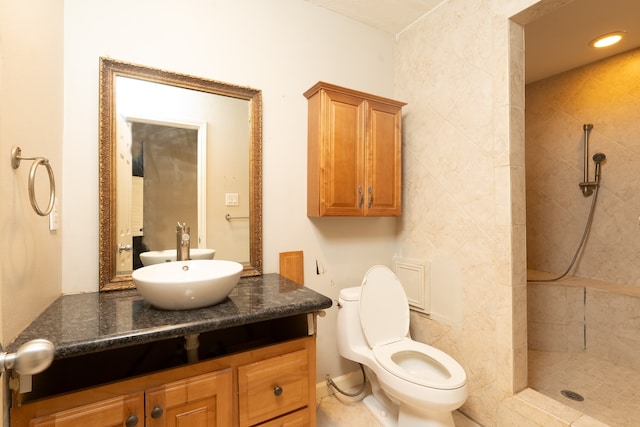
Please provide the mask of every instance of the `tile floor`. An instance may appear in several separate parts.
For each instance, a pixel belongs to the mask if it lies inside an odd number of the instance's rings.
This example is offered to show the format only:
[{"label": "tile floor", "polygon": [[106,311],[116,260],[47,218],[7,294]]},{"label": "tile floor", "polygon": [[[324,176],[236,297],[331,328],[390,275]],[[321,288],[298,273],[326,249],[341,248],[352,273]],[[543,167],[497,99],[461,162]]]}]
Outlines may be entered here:
[{"label": "tile floor", "polygon": [[[321,398],[317,410],[317,426],[320,427],[383,427],[373,416],[361,401],[348,398],[338,398],[336,394]],[[454,412],[454,420],[456,427],[479,427],[479,425],[470,420],[460,413]]]},{"label": "tile floor", "polygon": [[[640,426],[640,371],[616,365],[610,362],[599,359],[584,353],[570,353],[529,351],[529,386],[541,393],[613,427],[629,427]],[[559,393],[563,389],[579,393],[585,400],[581,402],[569,399]]]},{"label": "tile floor", "polygon": [[[640,372],[599,359],[584,353],[569,353],[529,351],[529,386],[541,393],[613,427],[636,427],[640,425]],[[317,427],[382,427],[360,400],[331,395],[321,399],[318,406]],[[454,418],[457,427],[477,427],[478,425],[456,411]],[[560,390],[568,390],[578,393],[584,397],[584,401],[580,402],[569,399],[560,394]]]}]

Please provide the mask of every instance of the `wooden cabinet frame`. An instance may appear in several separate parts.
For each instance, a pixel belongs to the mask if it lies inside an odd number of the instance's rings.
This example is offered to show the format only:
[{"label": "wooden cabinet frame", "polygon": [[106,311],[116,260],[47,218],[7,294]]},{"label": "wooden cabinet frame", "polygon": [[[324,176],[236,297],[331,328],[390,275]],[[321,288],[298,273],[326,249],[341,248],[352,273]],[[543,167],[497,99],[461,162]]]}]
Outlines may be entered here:
[{"label": "wooden cabinet frame", "polygon": [[399,216],[401,212],[402,148],[401,131],[401,109],[404,103],[320,82],[304,93],[308,100],[308,172],[307,215],[311,217],[324,216]]},{"label": "wooden cabinet frame", "polygon": [[[236,427],[240,425],[240,416],[239,409],[242,405],[239,397],[238,370],[261,362],[265,363],[268,369],[277,369],[277,361],[290,362],[290,354],[299,355],[303,352],[305,356],[304,365],[308,368],[303,381],[307,398],[296,404],[285,408],[282,413],[270,415],[274,418],[264,421],[268,423],[283,419],[309,420],[300,425],[316,426],[315,395],[316,344],[314,335],[253,349],[234,354],[107,384],[97,385],[88,389],[49,397],[23,404],[14,397],[14,404],[11,410],[11,427],[28,427],[32,421],[40,419],[48,422],[34,425],[53,427],[65,424],[56,424],[55,420],[62,414],[67,415],[87,408],[92,414],[108,407],[113,413],[113,406],[121,412],[124,420],[130,415],[122,411],[136,411],[139,419],[137,426],[167,426],[172,424],[154,423],[151,413],[156,403],[170,399],[177,410],[172,411],[179,413],[181,402],[187,405],[208,393],[217,397],[216,411],[228,411],[230,416],[229,423],[219,424],[226,417],[218,417],[218,425],[228,425]],[[142,399],[145,395],[147,408],[140,412]],[[204,381],[214,381],[210,387],[203,387]],[[97,422],[91,422],[91,427],[101,427]],[[198,404],[198,409],[207,405]],[[83,419],[80,415],[76,415],[76,419]]]}]

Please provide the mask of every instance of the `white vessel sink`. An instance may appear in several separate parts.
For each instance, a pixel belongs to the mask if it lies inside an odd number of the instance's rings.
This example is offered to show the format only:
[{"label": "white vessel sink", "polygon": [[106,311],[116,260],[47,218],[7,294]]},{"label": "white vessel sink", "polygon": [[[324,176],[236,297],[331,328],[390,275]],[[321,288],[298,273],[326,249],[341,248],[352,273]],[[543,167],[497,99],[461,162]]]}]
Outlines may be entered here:
[{"label": "white vessel sink", "polygon": [[233,261],[219,260],[188,260],[150,265],[135,270],[132,274],[132,279],[138,290],[145,300],[157,308],[169,310],[184,310],[205,307],[222,302],[235,287],[241,275],[243,268],[241,264]]},{"label": "white vessel sink", "polygon": [[[140,253],[140,259],[144,267],[155,264],[176,261],[177,257],[176,255],[177,251],[174,249],[166,249],[168,250],[150,251]],[[210,260],[214,259],[215,253],[215,249],[197,248],[190,249],[190,256],[192,260]]]}]

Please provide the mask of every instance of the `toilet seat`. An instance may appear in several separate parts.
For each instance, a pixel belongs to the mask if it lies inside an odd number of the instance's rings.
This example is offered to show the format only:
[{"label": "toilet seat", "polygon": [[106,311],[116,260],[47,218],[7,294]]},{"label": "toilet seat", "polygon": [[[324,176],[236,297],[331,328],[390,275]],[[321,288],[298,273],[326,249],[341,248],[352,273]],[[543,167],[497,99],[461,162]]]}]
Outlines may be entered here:
[{"label": "toilet seat", "polygon": [[380,366],[395,376],[415,384],[435,389],[448,390],[460,388],[466,384],[466,375],[462,367],[448,354],[428,345],[414,341],[408,337],[410,318],[409,304],[402,284],[393,272],[386,267],[378,265],[369,269],[363,280],[360,293],[360,323],[367,342]]},{"label": "toilet seat", "polygon": [[434,389],[449,390],[459,388],[466,384],[466,373],[456,360],[444,352],[431,346],[405,338],[382,345],[374,346],[372,350],[375,358],[382,367],[392,374],[409,382]]}]

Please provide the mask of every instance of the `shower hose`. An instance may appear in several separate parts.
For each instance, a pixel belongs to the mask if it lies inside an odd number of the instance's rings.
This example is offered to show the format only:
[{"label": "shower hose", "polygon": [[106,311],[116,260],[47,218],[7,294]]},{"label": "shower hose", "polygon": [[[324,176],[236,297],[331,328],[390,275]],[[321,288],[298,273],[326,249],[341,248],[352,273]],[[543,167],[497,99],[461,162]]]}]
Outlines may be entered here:
[{"label": "shower hose", "polygon": [[594,189],[593,197],[588,217],[587,222],[584,229],[583,234],[577,249],[568,267],[563,274],[557,277],[550,279],[528,280],[526,281],[529,283],[552,282],[557,281],[563,278],[570,272],[574,265],[583,247],[590,230],[594,214],[596,203],[598,193],[599,185],[596,185]]}]

